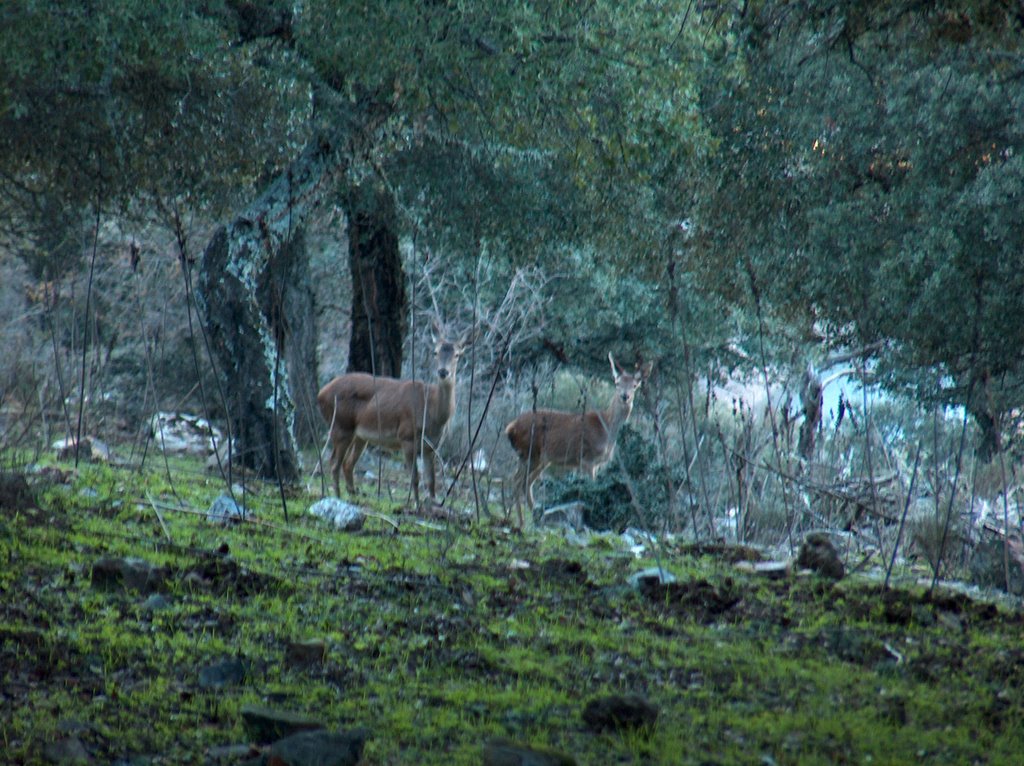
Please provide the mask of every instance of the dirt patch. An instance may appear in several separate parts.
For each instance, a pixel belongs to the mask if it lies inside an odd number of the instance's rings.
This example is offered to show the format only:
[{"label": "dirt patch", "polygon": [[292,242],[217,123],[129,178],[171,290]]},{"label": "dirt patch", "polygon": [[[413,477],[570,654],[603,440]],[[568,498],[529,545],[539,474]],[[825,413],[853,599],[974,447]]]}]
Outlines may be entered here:
[{"label": "dirt patch", "polygon": [[652,578],[640,581],[640,593],[648,601],[674,614],[691,618],[703,624],[711,623],[742,601],[742,595],[739,588],[731,578],[727,578],[721,585],[716,585],[706,580],[697,580],[685,583],[675,582],[663,584]]}]

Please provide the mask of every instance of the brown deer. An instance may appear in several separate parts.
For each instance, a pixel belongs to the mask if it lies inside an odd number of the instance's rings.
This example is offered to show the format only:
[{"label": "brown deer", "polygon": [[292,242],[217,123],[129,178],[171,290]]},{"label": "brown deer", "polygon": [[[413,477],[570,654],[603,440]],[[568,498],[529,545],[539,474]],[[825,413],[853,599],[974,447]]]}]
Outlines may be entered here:
[{"label": "brown deer", "polygon": [[622,370],[608,353],[615,385],[615,392],[606,410],[575,413],[547,410],[535,410],[521,414],[506,426],[505,432],[520,459],[514,480],[514,494],[520,527],[524,526],[521,497],[525,494],[531,513],[534,508],[533,485],[549,466],[560,472],[575,471],[586,472],[593,480],[598,470],[613,458],[618,432],[631,413],[635,393],[650,373],[651,365],[647,364],[630,374]]},{"label": "brown deer", "polygon": [[401,450],[411,475],[412,491],[418,508],[420,504],[417,458],[421,453],[429,479],[430,500],[435,501],[435,450],[455,409],[456,372],[460,355],[469,341],[468,335],[457,341],[450,340],[435,320],[434,328],[436,383],[427,384],[421,381],[396,379],[357,372],[337,376],[318,392],[318,406],[330,429],[332,452],[330,462],[335,492],[340,497],[339,472],[343,471],[348,491],[357,495],[352,471],[368,443],[390,450]]}]

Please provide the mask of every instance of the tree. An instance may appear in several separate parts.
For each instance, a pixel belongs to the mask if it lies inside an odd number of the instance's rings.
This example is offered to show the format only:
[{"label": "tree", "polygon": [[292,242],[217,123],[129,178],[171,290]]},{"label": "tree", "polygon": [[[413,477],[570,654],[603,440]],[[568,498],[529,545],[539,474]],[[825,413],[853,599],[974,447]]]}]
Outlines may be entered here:
[{"label": "tree", "polygon": [[[1018,116],[1024,106],[1023,19],[1008,6],[985,3],[951,7],[905,3],[766,3],[735,19],[740,45],[736,50],[749,77],[740,82],[713,80],[705,91],[709,114],[718,125],[722,173],[701,207],[701,263],[693,264],[710,286],[738,300],[754,299],[762,308],[799,326],[798,334],[824,333],[830,344],[851,347],[875,345],[878,377],[892,390],[909,393],[923,403],[965,405],[983,431],[980,453],[990,455],[998,444],[999,424],[1024,387],[1024,260],[1024,220],[1017,212],[1024,173],[1024,133]],[[732,104],[724,100],[726,81],[735,86]]]},{"label": "tree", "polygon": [[406,278],[399,251],[395,205],[392,196],[378,184],[367,183],[352,189],[345,206],[349,219],[349,265],[353,287],[351,314],[351,330],[348,372],[362,371],[389,377],[402,377],[402,351],[406,327],[408,305],[405,287]]},{"label": "tree", "polygon": [[[578,207],[602,212],[604,218],[579,229],[621,242],[659,211],[642,187],[656,180],[676,179],[672,160],[701,139],[693,104],[685,98],[688,71],[685,45],[693,33],[684,16],[669,4],[653,3],[632,11],[614,3],[600,3],[583,12],[553,2],[538,9],[509,8],[498,14],[490,4],[474,3],[454,6],[401,3],[341,7],[327,2],[308,4],[289,26],[297,57],[309,63],[318,92],[333,94],[321,101],[328,122],[337,124],[326,143],[340,151],[321,152],[317,138],[275,183],[279,193],[267,194],[210,244],[203,266],[207,310],[224,304],[247,342],[227,341],[230,322],[210,320],[221,332],[222,360],[253,372],[228,381],[247,404],[240,416],[257,437],[275,432],[275,458],[260,461],[261,468],[289,463],[279,452],[290,443],[276,429],[289,422],[290,404],[280,402],[269,361],[277,357],[269,321],[259,313],[256,295],[271,252],[286,240],[279,226],[287,209],[288,221],[300,220],[325,190],[325,178],[345,174],[348,188],[371,190],[350,195],[349,220],[354,224],[351,253],[357,294],[371,321],[353,313],[354,352],[375,332],[384,333],[373,343],[382,352],[401,347],[394,342],[403,314],[402,276],[395,253],[390,206],[377,184],[399,191],[388,175],[406,156],[457,152],[471,157],[470,167],[513,165],[554,168],[574,179]],[[439,179],[453,197],[474,194],[473,175]],[[375,258],[374,285],[387,291],[390,301],[368,300],[365,258]],[[349,364],[390,369],[400,360],[376,353],[372,359],[355,357]],[[422,178],[403,178],[409,208],[427,184]],[[300,178],[302,204],[298,206],[284,188]],[[508,237],[525,225],[518,223],[498,228]],[[443,235],[449,222],[429,225],[434,235]],[[223,279],[222,273],[251,275],[248,280]],[[254,357],[252,365],[240,366],[238,354]]]},{"label": "tree", "polygon": [[[263,472],[294,476],[291,399],[280,361],[287,356],[287,324],[281,322],[272,267],[283,262],[319,201],[351,188],[376,188],[376,209],[364,208],[391,244],[402,227],[417,227],[424,240],[474,254],[488,241],[509,246],[509,259],[567,258],[573,244],[588,244],[607,268],[645,269],[653,232],[673,213],[689,164],[704,151],[705,137],[696,103],[693,70],[713,35],[691,4],[660,2],[625,4],[603,0],[581,8],[558,2],[507,6],[402,2],[357,5],[315,1],[296,8],[283,2],[143,5],[121,0],[98,7],[58,8],[18,0],[4,7],[0,72],[0,178],[6,203],[37,184],[74,210],[92,206],[125,214],[142,209],[186,210],[230,222],[216,230],[198,267],[201,297],[241,454]],[[404,282],[390,243],[386,285]],[[391,329],[382,345],[395,347]],[[396,325],[402,307],[388,312]]]}]

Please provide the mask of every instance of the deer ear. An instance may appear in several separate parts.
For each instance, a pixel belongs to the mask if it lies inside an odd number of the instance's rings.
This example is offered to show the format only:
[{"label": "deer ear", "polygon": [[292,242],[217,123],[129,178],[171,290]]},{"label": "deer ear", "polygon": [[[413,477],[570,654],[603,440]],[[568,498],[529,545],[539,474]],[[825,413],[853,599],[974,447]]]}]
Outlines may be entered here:
[{"label": "deer ear", "polygon": [[445,334],[436,316],[432,321],[432,334],[434,342],[436,343],[445,338]]},{"label": "deer ear", "polygon": [[464,349],[470,346],[475,342],[477,335],[477,331],[476,327],[469,327],[462,335],[458,343],[460,348]]},{"label": "deer ear", "polygon": [[652,371],[653,367],[653,362],[647,362],[637,368],[642,379],[645,380],[649,377]]}]

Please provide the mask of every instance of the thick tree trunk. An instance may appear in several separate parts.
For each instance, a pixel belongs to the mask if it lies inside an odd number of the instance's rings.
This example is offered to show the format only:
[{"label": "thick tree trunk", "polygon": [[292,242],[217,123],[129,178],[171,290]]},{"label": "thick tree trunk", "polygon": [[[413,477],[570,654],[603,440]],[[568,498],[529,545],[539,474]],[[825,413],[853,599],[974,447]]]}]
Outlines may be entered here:
[{"label": "thick tree trunk", "polygon": [[292,482],[299,477],[299,465],[294,432],[295,409],[284,354],[288,326],[282,319],[280,281],[274,282],[273,266],[291,260],[286,249],[294,247],[293,238],[337,171],[349,160],[355,129],[314,139],[294,162],[235,220],[217,230],[205,250],[199,269],[198,296],[210,343],[223,383],[228,421],[235,452],[242,464],[257,471],[261,476]]},{"label": "thick tree trunk", "polygon": [[232,449],[232,459],[266,477],[291,482],[299,476],[297,451],[292,432],[294,410],[283,352],[286,329],[280,318],[280,297],[270,297],[273,292],[266,265],[271,259],[254,252],[252,239],[247,236],[247,227],[236,222],[218,230],[206,248],[199,273],[199,285],[210,345],[221,370]]},{"label": "thick tree trunk", "polygon": [[361,371],[383,376],[400,377],[402,370],[402,355],[407,313],[407,301],[404,270],[399,252],[394,201],[387,191],[368,183],[350,192],[347,207],[349,226],[349,260],[353,289],[348,372]]},{"label": "thick tree trunk", "polygon": [[269,277],[261,299],[265,314],[269,317],[275,336],[283,339],[284,355],[295,408],[295,435],[300,444],[309,445],[317,443],[321,435],[321,418],[316,406],[318,360],[317,355],[317,332],[312,285],[304,230],[299,229],[272,258],[268,268]]}]

